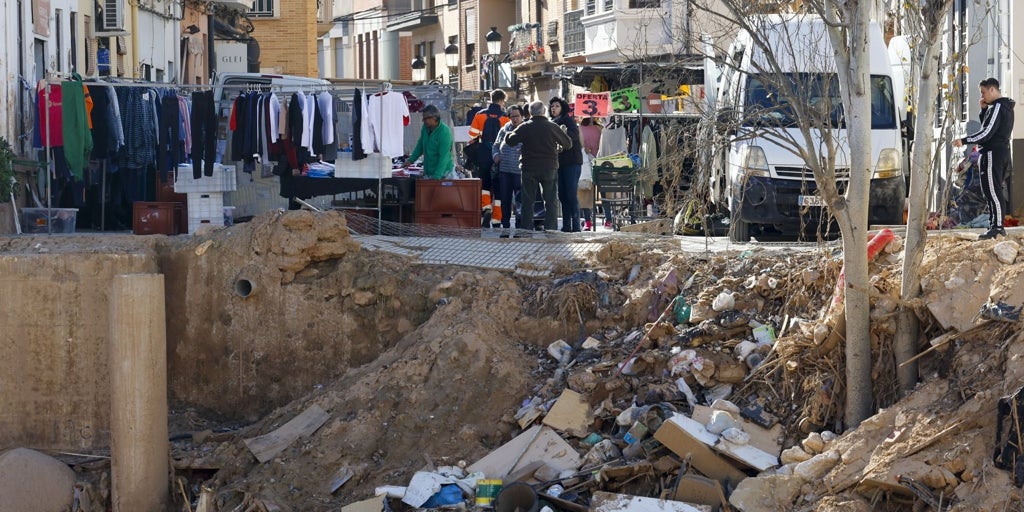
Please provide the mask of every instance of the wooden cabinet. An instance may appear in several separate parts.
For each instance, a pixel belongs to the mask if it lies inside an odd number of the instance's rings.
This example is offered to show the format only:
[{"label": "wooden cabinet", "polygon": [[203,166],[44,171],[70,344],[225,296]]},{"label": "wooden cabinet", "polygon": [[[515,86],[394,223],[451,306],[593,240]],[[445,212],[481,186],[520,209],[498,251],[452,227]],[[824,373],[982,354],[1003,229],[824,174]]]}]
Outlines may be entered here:
[{"label": "wooden cabinet", "polygon": [[415,189],[415,214],[417,224],[439,225],[452,227],[477,228],[481,227],[481,180],[477,179],[455,180],[432,180],[422,179],[417,181]]}]

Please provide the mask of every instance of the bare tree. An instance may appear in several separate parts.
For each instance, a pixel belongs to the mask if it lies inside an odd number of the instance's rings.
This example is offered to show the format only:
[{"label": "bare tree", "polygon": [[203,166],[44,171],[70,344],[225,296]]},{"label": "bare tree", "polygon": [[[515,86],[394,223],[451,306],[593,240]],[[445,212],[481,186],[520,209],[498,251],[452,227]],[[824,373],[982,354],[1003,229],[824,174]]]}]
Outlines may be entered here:
[{"label": "bare tree", "polygon": [[928,214],[928,197],[930,193],[933,162],[934,131],[930,128],[936,115],[936,98],[939,92],[940,71],[942,67],[942,41],[944,24],[952,4],[952,0],[942,0],[934,2],[909,3],[904,12],[905,27],[918,43],[913,49],[910,83],[917,83],[914,109],[918,129],[910,164],[910,189],[907,228],[901,287],[902,304],[897,325],[895,352],[899,384],[902,392],[910,391],[916,384],[918,376],[916,363],[904,364],[916,355],[919,329],[916,313],[906,304],[920,295],[919,268],[923,258],[926,236],[925,225]]},{"label": "bare tree", "polygon": [[[819,96],[834,98],[842,105],[841,119],[835,119],[831,102],[812,103],[809,84],[787,84],[785,79],[776,81],[771,92],[779,94],[788,104],[783,110],[776,107],[778,101],[768,103],[770,111],[763,113],[790,116],[797,130],[766,130],[781,143],[788,139],[788,147],[800,155],[813,176],[817,194],[824,200],[842,235],[844,250],[845,285],[842,312],[845,316],[846,395],[845,420],[847,427],[853,427],[872,414],[873,394],[869,311],[870,307],[867,251],[868,209],[873,168],[871,145],[872,113],[872,77],[870,72],[871,26],[874,4],[866,0],[849,0],[837,3],[809,0],[802,4],[802,10],[821,16],[834,54],[834,74],[837,80],[839,96],[827,93]],[[763,27],[751,25],[760,17],[751,15],[763,9],[765,4],[731,0],[722,0],[731,19],[748,34],[763,54],[761,76],[775,75],[777,80],[785,76],[782,59],[808,57],[784,52],[819,44],[813,41],[793,41],[779,48],[778,38],[768,37]],[[836,158],[841,155],[846,158],[848,176],[836,177]],[[727,107],[738,99],[727,94],[719,98],[719,104]],[[835,127],[845,125],[844,141],[837,141]],[[734,229],[743,229],[742,219]]]}]

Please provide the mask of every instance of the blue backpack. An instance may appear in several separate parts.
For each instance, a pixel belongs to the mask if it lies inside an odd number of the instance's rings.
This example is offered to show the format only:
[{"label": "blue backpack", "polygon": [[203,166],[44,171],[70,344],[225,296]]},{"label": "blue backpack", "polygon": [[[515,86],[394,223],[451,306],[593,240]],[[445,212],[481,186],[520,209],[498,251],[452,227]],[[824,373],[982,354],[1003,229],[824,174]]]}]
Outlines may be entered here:
[{"label": "blue backpack", "polygon": [[492,162],[492,148],[494,143],[501,128],[501,117],[505,115],[503,111],[501,114],[492,114],[488,113],[480,137],[480,143],[478,151],[478,164],[483,165]]}]

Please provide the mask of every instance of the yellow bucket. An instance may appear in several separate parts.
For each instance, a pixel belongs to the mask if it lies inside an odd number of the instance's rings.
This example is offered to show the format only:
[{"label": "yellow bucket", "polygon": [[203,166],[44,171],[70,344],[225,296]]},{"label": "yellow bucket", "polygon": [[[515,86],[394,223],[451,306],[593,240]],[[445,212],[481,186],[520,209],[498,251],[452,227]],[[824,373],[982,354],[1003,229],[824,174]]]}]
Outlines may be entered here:
[{"label": "yellow bucket", "polygon": [[501,479],[485,479],[477,481],[477,489],[475,503],[476,506],[485,507],[492,507],[496,496],[501,490],[503,482]]}]

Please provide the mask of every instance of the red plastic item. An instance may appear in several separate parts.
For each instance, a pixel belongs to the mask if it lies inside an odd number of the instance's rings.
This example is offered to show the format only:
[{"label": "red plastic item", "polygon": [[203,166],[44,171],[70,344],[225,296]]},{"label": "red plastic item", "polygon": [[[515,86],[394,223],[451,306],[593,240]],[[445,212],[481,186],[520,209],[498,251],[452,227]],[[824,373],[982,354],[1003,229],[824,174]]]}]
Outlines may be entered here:
[{"label": "red plastic item", "polygon": [[[884,228],[875,234],[867,244],[867,256],[869,262],[874,259],[881,250],[890,242],[894,239],[894,232],[888,228]],[[845,264],[837,280],[833,296],[833,302],[836,306],[844,299],[845,281]]]}]

